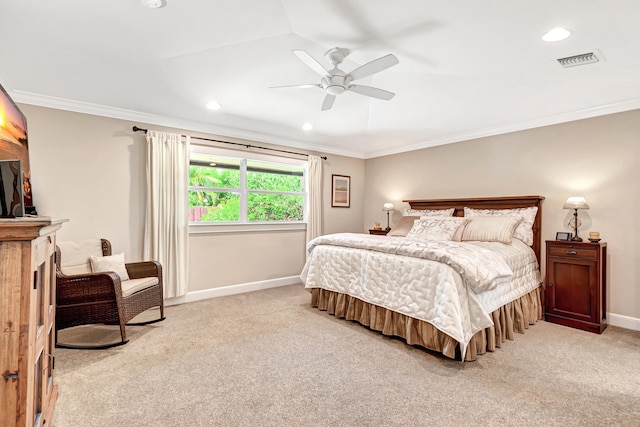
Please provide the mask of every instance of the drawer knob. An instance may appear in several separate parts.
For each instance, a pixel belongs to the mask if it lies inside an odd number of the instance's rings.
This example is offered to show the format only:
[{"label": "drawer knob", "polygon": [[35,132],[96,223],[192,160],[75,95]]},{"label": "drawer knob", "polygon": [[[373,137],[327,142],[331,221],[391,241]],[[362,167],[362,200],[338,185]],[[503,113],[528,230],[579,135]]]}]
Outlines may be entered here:
[{"label": "drawer knob", "polygon": [[10,372],[7,370],[3,375],[4,379],[7,381],[11,379],[17,380],[19,378],[18,373],[18,371],[14,372]]},{"label": "drawer knob", "polygon": [[566,254],[571,255],[576,255],[577,253],[577,251],[573,250],[566,250]]}]

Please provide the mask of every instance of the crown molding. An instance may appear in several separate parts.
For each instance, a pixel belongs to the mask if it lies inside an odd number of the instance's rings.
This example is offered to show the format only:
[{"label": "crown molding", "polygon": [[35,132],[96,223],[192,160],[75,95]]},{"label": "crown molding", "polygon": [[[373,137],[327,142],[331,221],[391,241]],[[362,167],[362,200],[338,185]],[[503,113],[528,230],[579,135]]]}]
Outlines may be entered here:
[{"label": "crown molding", "polygon": [[13,89],[11,96],[14,101],[20,103],[68,111],[137,122],[141,125],[148,124],[175,128],[188,131],[205,133],[221,137],[242,139],[254,142],[258,142],[299,149],[307,151],[351,157],[363,159],[364,153],[337,149],[313,143],[306,143],[257,132],[207,124],[169,117],[113,107],[32,93]]},{"label": "crown molding", "polygon": [[362,159],[369,159],[486,137],[563,123],[633,110],[640,108],[640,97],[628,100],[550,116],[511,125],[480,129],[469,132],[454,134],[392,149],[367,152],[361,152],[349,150],[343,150],[318,144],[302,142],[253,131],[207,124],[118,108],[26,92],[18,90],[12,90],[12,97],[16,102],[68,111],[125,120],[210,134],[222,137],[235,138],[310,151]]},{"label": "crown molding", "polygon": [[640,108],[640,98],[632,99],[600,106],[588,108],[541,118],[512,125],[481,129],[462,133],[449,135],[441,138],[432,139],[419,143],[387,150],[383,150],[367,153],[364,158],[369,159],[443,145],[471,140],[486,137],[531,129],[601,116],[611,114],[634,110]]}]

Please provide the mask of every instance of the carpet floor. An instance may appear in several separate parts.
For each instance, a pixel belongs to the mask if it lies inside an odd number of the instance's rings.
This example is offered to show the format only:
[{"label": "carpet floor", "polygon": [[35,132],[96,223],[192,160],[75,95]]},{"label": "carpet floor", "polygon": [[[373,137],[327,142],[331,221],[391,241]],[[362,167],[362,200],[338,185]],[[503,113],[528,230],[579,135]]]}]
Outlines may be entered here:
[{"label": "carpet floor", "polygon": [[[55,427],[102,426],[474,426],[640,426],[640,333],[610,326],[602,336],[541,321],[494,352],[480,356],[477,361],[464,363],[421,349],[309,307],[310,295],[301,284],[180,305],[166,308],[166,320],[155,324],[126,328],[131,342],[108,350],[56,350],[56,379],[60,390],[52,422]],[[110,326],[91,326],[61,332],[60,340],[118,340],[118,330]]]}]

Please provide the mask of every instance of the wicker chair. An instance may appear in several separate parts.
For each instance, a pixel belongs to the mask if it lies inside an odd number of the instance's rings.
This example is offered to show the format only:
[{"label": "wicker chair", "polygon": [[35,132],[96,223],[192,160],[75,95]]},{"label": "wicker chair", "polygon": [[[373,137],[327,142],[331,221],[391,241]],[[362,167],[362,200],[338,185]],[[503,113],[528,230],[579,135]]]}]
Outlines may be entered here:
[{"label": "wicker chair", "polygon": [[[56,275],[57,279],[56,308],[56,347],[68,348],[95,349],[107,348],[122,345],[128,342],[125,325],[144,325],[164,320],[162,266],[155,261],[129,263],[125,265],[130,280],[121,281],[120,276],[114,272],[92,273],[89,261],[90,255],[105,256],[111,255],[111,243],[104,239],[85,240],[80,243],[70,242],[67,265],[60,247],[56,246]],[[67,344],[58,342],[58,330],[88,324],[117,324],[120,328],[121,341],[104,345],[85,345]],[[137,315],[153,307],[159,307],[159,318],[141,323],[128,323]],[[73,266],[68,264],[76,262]]]}]

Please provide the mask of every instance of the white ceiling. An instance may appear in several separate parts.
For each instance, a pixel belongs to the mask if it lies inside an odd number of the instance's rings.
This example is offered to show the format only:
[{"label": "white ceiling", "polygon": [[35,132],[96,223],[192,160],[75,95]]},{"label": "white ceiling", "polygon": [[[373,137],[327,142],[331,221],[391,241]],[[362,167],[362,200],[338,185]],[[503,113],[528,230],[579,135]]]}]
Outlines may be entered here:
[{"label": "white ceiling", "polygon": [[[166,0],[165,8],[147,9],[137,0],[0,0],[0,81],[15,101],[181,128],[365,158],[632,109],[640,108],[640,0],[455,0]],[[329,67],[323,53],[336,45],[352,51],[341,67],[345,72],[388,53],[396,54],[400,64],[358,82],[397,93],[391,101],[383,101],[348,92],[338,97],[331,111],[319,111],[325,93],[316,88],[270,89],[271,86],[319,82],[320,78],[290,51],[302,48]],[[564,69],[555,59],[593,51],[601,58],[599,63]],[[544,32],[559,25],[573,30],[572,38],[551,44],[540,39]],[[211,98],[222,104],[222,110],[212,112],[204,107]],[[315,130],[307,133],[300,128],[305,121],[313,124]]]}]

